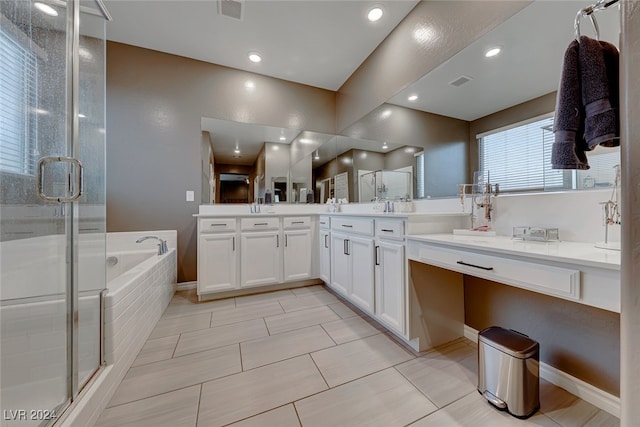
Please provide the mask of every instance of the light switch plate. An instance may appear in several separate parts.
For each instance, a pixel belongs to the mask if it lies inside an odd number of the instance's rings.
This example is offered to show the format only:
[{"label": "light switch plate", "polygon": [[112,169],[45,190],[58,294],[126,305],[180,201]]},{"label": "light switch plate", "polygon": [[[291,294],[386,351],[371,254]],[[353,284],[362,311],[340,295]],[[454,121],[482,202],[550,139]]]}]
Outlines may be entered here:
[{"label": "light switch plate", "polygon": [[186,201],[189,202],[193,202],[194,200],[194,191],[192,191],[188,190],[187,192],[186,190]]}]

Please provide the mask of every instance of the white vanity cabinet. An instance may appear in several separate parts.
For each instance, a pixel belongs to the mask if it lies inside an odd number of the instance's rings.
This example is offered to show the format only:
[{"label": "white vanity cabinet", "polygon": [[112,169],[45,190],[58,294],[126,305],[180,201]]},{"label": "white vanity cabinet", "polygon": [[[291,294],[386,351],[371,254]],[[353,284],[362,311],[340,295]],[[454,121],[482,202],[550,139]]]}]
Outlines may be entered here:
[{"label": "white vanity cabinet", "polygon": [[318,239],[319,247],[319,275],[321,280],[330,285],[331,281],[331,247],[330,242],[331,238],[330,227],[330,217],[326,216],[320,216],[318,221],[319,225],[319,241]]},{"label": "white vanity cabinet", "polygon": [[357,218],[333,217],[331,223],[331,287],[343,295],[364,311],[373,314],[374,310],[374,255],[373,218]]},{"label": "white vanity cabinet", "polygon": [[376,220],[375,263],[375,317],[387,326],[401,335],[405,335],[405,308],[406,304],[405,265],[404,220]]},{"label": "white vanity cabinet", "polygon": [[199,230],[198,251],[199,255],[198,270],[198,294],[231,290],[238,288],[237,272],[238,258],[236,228],[236,220],[232,218],[220,218],[218,219],[201,219],[198,224]]},{"label": "white vanity cabinet", "polygon": [[241,257],[240,288],[260,286],[277,283],[282,281],[281,253],[282,255],[279,218],[275,217],[257,217],[241,218]]},{"label": "white vanity cabinet", "polygon": [[312,277],[312,243],[311,218],[307,216],[303,217],[287,217],[283,218],[284,253],[284,281],[292,281],[305,280]]}]

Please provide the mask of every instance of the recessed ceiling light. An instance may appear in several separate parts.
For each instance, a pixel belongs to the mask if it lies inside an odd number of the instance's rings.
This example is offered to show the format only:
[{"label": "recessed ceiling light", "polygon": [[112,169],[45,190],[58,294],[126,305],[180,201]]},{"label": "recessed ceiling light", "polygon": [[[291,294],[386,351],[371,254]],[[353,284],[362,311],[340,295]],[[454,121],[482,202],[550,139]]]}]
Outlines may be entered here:
[{"label": "recessed ceiling light", "polygon": [[86,118],[86,115],[85,115],[81,113],[79,113],[78,116],[80,118]]},{"label": "recessed ceiling light", "polygon": [[383,149],[385,150],[388,149],[388,146],[386,142],[384,142],[382,148]]},{"label": "recessed ceiling light", "polygon": [[501,49],[500,47],[495,47],[490,49],[485,52],[485,57],[489,58],[497,55],[500,53]]},{"label": "recessed ceiling light", "polygon": [[412,95],[408,97],[408,101],[416,101],[418,98],[418,96],[416,95]]},{"label": "recessed ceiling light", "polygon": [[379,7],[373,7],[368,13],[367,18],[372,22],[378,21],[382,16],[383,14],[383,10]]},{"label": "recessed ceiling light", "polygon": [[35,2],[34,5],[37,9],[46,14],[53,17],[58,16],[58,12],[52,7],[46,4],[38,2]]},{"label": "recessed ceiling light", "polygon": [[261,61],[261,57],[258,53],[254,52],[249,52],[248,57],[251,62],[256,63],[262,62]]},{"label": "recessed ceiling light", "polygon": [[299,141],[300,143],[305,144],[311,144],[313,141],[307,138],[301,138]]},{"label": "recessed ceiling light", "polygon": [[235,149],[234,150],[235,155],[236,154],[240,154],[240,150],[237,148]]},{"label": "recessed ceiling light", "polygon": [[286,137],[284,136],[280,136],[279,140],[282,141],[286,141]]}]

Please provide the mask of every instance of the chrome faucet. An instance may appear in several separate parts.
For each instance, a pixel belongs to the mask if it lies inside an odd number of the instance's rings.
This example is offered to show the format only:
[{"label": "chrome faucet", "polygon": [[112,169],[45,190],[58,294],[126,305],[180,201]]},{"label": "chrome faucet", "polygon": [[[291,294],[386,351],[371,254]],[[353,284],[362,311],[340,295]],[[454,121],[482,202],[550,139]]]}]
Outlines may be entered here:
[{"label": "chrome faucet", "polygon": [[136,243],[140,243],[146,240],[150,239],[154,239],[159,241],[158,248],[158,255],[162,255],[167,253],[168,252],[168,248],[166,240],[160,239],[159,237],[153,236],[147,236],[139,238],[136,242]]}]

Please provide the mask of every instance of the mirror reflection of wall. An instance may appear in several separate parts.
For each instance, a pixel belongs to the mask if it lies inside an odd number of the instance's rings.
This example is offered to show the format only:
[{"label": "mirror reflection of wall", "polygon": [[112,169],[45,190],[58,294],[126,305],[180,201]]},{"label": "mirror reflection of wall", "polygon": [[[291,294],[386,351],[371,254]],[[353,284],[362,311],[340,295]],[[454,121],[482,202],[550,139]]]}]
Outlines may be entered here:
[{"label": "mirror reflection of wall", "polygon": [[[228,165],[242,165],[252,168],[236,173],[248,173],[251,184],[250,201],[264,201],[267,191],[281,203],[325,203],[327,199],[341,196],[351,202],[368,202],[376,198],[435,198],[456,196],[459,183],[469,182],[473,172],[481,168],[477,135],[496,132],[503,128],[553,112],[564,50],[573,37],[573,22],[577,8],[574,1],[535,1],[374,110],[335,136],[306,131],[202,118],[202,130],[209,132],[211,153],[203,148],[203,183],[208,187],[202,196],[203,203],[220,200],[214,190],[220,173],[233,173]],[[620,162],[618,151],[605,149],[588,153],[592,171],[562,172],[561,184],[556,186],[558,179],[545,169],[543,181],[536,188],[514,189],[520,191],[599,188],[609,184],[613,175],[611,164]],[[598,15],[601,39],[616,43],[619,26],[618,11],[611,8]],[[495,45],[502,48],[500,55],[485,59],[484,52]],[[545,22],[545,31],[540,33],[540,22]],[[396,180],[406,182],[403,189]],[[544,157],[542,142],[539,157]]]}]

